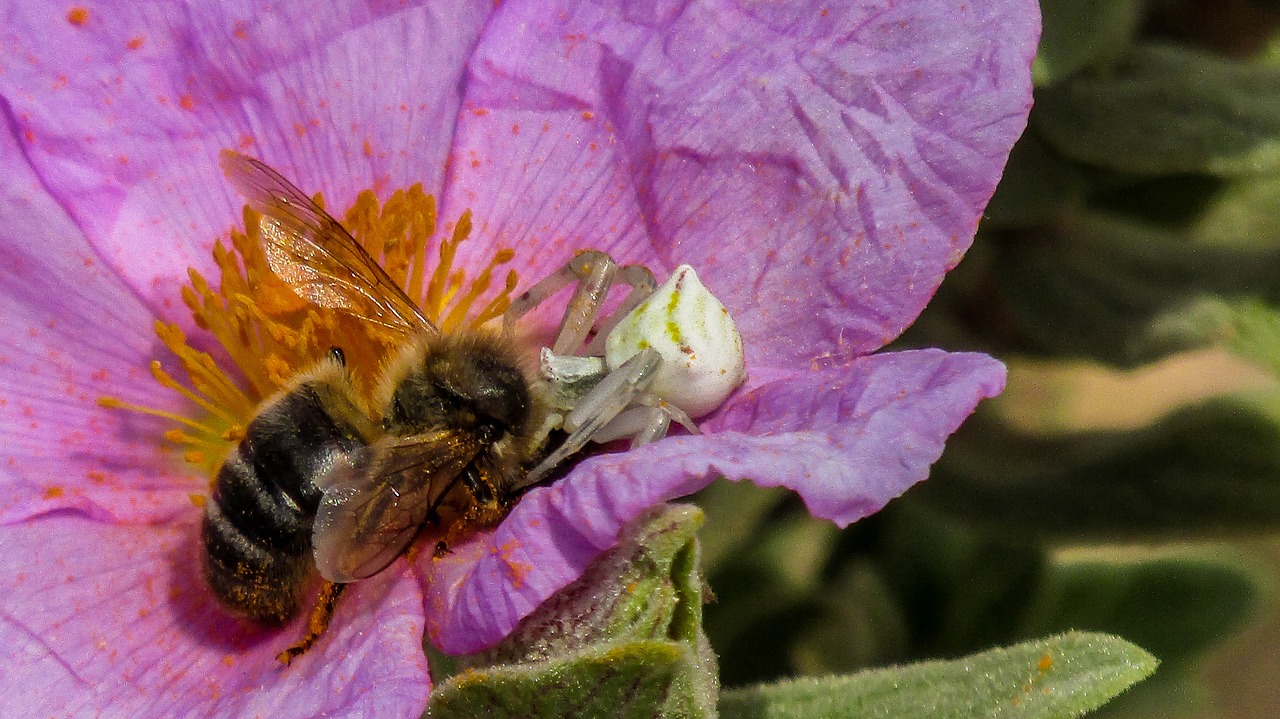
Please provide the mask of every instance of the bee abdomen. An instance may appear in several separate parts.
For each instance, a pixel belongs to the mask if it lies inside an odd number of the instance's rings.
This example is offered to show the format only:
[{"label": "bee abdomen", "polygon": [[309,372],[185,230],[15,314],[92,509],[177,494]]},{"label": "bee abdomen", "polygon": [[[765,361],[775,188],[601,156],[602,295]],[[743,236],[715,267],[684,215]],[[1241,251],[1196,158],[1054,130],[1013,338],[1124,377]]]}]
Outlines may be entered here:
[{"label": "bee abdomen", "polygon": [[328,465],[332,457],[365,445],[357,430],[349,424],[332,416],[320,394],[325,388],[311,381],[284,395],[261,411],[246,428],[245,437],[232,451],[216,476],[212,498],[207,504],[203,525],[205,575],[219,603],[236,614],[261,622],[282,623],[296,615],[313,563],[311,555],[311,529],[321,496],[314,483],[315,475]]},{"label": "bee abdomen", "polygon": [[204,557],[204,572],[209,585],[220,604],[237,615],[262,623],[283,624],[298,613],[306,577],[309,569],[305,553],[291,552],[265,546],[241,533],[215,502],[207,504],[203,523]]}]

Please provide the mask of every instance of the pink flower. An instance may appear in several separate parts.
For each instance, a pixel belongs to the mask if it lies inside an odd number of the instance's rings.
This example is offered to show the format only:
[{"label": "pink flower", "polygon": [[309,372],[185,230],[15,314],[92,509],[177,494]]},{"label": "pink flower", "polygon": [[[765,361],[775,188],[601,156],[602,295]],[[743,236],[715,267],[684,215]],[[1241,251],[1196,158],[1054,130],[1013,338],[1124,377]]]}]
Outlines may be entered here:
[{"label": "pink flower", "polygon": [[[719,474],[797,490],[815,514],[847,525],[923,479],[947,437],[982,398],[1001,391],[1004,367],[989,357],[932,350],[871,355],[910,324],[965,249],[1030,105],[1029,65],[1039,28],[1035,1],[894,2],[839,8],[817,3],[705,3],[435,2],[413,7],[375,0],[369,3],[15,4],[6,12],[0,84],[7,130],[0,134],[0,318],[0,637],[0,684],[7,712],[22,716],[418,716],[430,690],[420,641],[424,629],[446,651],[471,651],[493,643],[612,544],[620,526],[648,506],[695,491]],[[307,191],[323,190],[332,207],[346,207],[361,189],[387,191],[419,182],[438,197],[444,223],[471,209],[477,226],[456,263],[481,266],[497,247],[515,247],[522,283],[530,283],[587,246],[666,272],[687,261],[736,316],[747,349],[748,383],[703,423],[703,433],[584,461],[558,484],[529,493],[500,527],[438,562],[399,563],[344,595],[335,626],[311,654],[284,670],[273,656],[298,633],[259,630],[228,619],[212,604],[199,576],[199,511],[189,497],[207,492],[208,477],[158,449],[166,423],[97,406],[102,394],[183,414],[185,402],[155,385],[146,368],[166,356],[151,328],[158,317],[206,343],[178,298],[189,267],[216,277],[210,247],[238,221],[240,202],[217,169],[224,147],[262,157]]]}]

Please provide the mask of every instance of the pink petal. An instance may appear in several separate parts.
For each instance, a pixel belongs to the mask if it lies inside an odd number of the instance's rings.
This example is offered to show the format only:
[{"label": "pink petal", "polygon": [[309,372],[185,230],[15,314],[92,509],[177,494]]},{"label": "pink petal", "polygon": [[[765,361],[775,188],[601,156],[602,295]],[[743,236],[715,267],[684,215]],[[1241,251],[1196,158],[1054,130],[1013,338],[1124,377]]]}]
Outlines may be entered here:
[{"label": "pink petal", "polygon": [[191,509],[187,495],[203,490],[206,480],[197,478],[174,455],[158,452],[160,426],[144,417],[97,407],[96,399],[105,393],[136,403],[171,409],[180,406],[177,395],[160,390],[146,369],[158,352],[149,310],[105,264],[101,256],[42,187],[11,135],[0,134],[0,263],[5,269],[0,285],[0,316],[5,318],[0,340],[0,522],[64,508],[75,508],[96,516],[131,521],[156,522]]},{"label": "pink petal", "polygon": [[472,652],[499,641],[538,604],[577,578],[594,558],[613,545],[622,526],[650,506],[697,491],[718,476],[795,489],[813,513],[843,526],[874,512],[927,475],[929,466],[940,456],[944,442],[982,398],[996,395],[1004,388],[1004,365],[984,355],[923,350],[863,357],[844,367],[794,372],[732,399],[701,435],[675,437],[632,451],[599,455],[582,462],[556,484],[530,492],[500,526],[422,568],[427,591],[427,633],[445,652]]},{"label": "pink petal", "polygon": [[68,5],[23,2],[5,15],[5,54],[23,61],[8,63],[0,77],[0,93],[10,103],[27,150],[44,183],[90,239],[104,262],[123,276],[158,317],[186,314],[164,309],[176,297],[188,266],[209,271],[211,243],[239,221],[241,202],[223,180],[216,157],[223,148],[239,148],[275,165],[308,193],[323,190],[332,205],[345,208],[358,190],[396,188],[420,181],[438,194],[457,107],[460,72],[493,3],[480,0],[452,0],[408,8],[395,3],[265,3],[241,1],[189,5],[125,3],[92,6],[82,26],[67,21]]},{"label": "pink petal", "polygon": [[[952,3],[942,0],[829,7],[830,3],[748,4],[709,0],[686,6],[557,2],[504,4],[491,23],[473,61],[453,155],[445,217],[473,208],[483,237],[494,245],[512,246],[530,258],[528,282],[563,262],[578,248],[595,247],[663,270],[688,261],[734,313],[743,331],[750,366],[784,366],[824,354],[843,359],[879,348],[909,325],[965,250],[1030,107],[1029,63],[1035,49],[1039,13],[1033,1]],[[491,250],[477,243],[468,249],[477,260]]]},{"label": "pink petal", "polygon": [[354,588],[343,597],[334,625],[313,650],[283,669],[273,656],[301,634],[301,619],[280,632],[254,629],[226,617],[214,605],[199,576],[198,525],[190,520],[157,527],[116,526],[64,514],[0,528],[0,543],[6,550],[0,565],[0,690],[5,698],[5,713],[12,716],[219,717],[418,717],[425,706],[429,683],[421,650],[422,608],[417,582],[407,571],[391,570]]}]

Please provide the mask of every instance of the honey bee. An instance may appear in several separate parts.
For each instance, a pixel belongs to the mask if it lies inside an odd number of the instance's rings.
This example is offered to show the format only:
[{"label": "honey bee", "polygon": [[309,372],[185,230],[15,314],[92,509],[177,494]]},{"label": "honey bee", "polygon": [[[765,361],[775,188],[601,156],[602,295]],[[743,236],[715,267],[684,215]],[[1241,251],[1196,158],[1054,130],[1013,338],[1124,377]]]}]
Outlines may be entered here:
[{"label": "honey bee", "polygon": [[286,662],[305,651],[326,626],[342,586],[380,571],[406,549],[446,495],[461,485],[474,502],[471,512],[477,521],[500,517],[516,494],[526,470],[546,442],[545,412],[509,338],[477,333],[442,333],[340,224],[279,174],[252,158],[225,152],[221,164],[232,182],[263,217],[260,228],[271,270],[305,299],[379,325],[401,336],[403,347],[382,374],[373,398],[383,415],[375,419],[362,409],[339,348],[264,404],[218,472],[203,520],[204,573],[217,600],[235,614],[263,623],[281,624],[295,617],[316,568],[326,580],[307,636],[280,656]]},{"label": "honey bee", "polygon": [[[400,348],[384,367],[370,404],[360,400],[339,347],[262,405],[218,471],[202,523],[204,575],[217,601],[229,612],[260,623],[280,625],[296,616],[318,569],[323,582],[304,637],[278,656],[286,664],[306,651],[326,629],[345,585],[377,574],[406,550],[427,524],[442,524],[440,510],[450,498],[463,500],[445,529],[465,530],[499,521],[523,492],[553,476],[553,469],[591,440],[605,441],[632,435],[634,444],[661,438],[672,418],[697,432],[687,415],[646,390],[664,361],[654,349],[642,349],[611,367],[602,356],[579,356],[602,344],[606,334],[655,291],[652,272],[640,266],[618,267],[605,252],[584,252],[511,303],[500,332],[472,330],[442,333],[407,294],[337,221],[278,173],[257,160],[226,150],[221,157],[223,172],[259,214],[263,250],[273,273],[305,300],[383,328],[399,340]],[[542,373],[526,370],[511,325],[536,305],[577,282],[553,347],[543,350]],[[632,288],[620,306],[592,333],[609,289],[620,282]]]}]

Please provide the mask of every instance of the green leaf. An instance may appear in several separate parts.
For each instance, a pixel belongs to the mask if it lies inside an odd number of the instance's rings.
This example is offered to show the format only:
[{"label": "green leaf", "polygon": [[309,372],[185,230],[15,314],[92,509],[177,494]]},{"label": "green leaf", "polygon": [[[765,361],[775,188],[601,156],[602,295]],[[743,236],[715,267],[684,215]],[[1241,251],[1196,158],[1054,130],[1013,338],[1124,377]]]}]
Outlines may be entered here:
[{"label": "green leaf", "polygon": [[1213,338],[1184,335],[1185,343],[1172,342],[1178,335],[1157,331],[1151,335],[1151,324],[1206,297],[1256,297],[1266,302],[1280,298],[1280,276],[1273,268],[1280,265],[1280,247],[1252,250],[1235,247],[1206,247],[1181,234],[1164,231],[1123,218],[1080,213],[1065,217],[1042,236],[1002,247],[991,273],[1005,302],[1006,319],[1024,334],[1025,350],[1059,356],[1088,358],[1122,366],[1139,364],[1208,342]]},{"label": "green leaf", "polygon": [[1192,346],[1200,344],[1221,344],[1237,355],[1271,371],[1275,375],[1280,376],[1280,312],[1274,307],[1255,300],[1227,300],[1211,296],[1191,302],[1188,306],[1172,309],[1154,320],[1144,335],[1146,340],[1154,345],[1173,346]]},{"label": "green leaf", "polygon": [[732,481],[721,478],[698,493],[692,501],[706,512],[706,523],[700,537],[702,564],[707,573],[715,572],[721,561],[750,542],[756,530],[776,507],[792,494],[784,487],[761,487],[750,482]]},{"label": "green leaf", "polygon": [[426,716],[435,719],[472,719],[476,717],[503,719],[630,717],[641,719],[709,716],[693,699],[702,667],[692,648],[683,642],[651,641],[604,647],[567,658],[474,670],[457,675],[433,692]]},{"label": "green leaf", "polygon": [[1046,436],[1019,433],[987,414],[975,415],[949,444],[948,451],[927,482],[912,490],[911,498],[939,511],[1024,541],[1062,537],[1073,539],[1130,537],[1151,540],[1163,536],[1173,539],[1230,534],[1248,528],[1273,530],[1280,525],[1280,424],[1267,408],[1243,398],[1215,400],[1178,411],[1150,427],[1129,431],[1061,434]]},{"label": "green leaf", "polygon": [[1087,187],[1086,179],[1077,167],[1052,150],[1032,131],[1022,136],[1012,150],[1002,178],[984,213],[984,228],[1021,227],[1047,222],[1055,217],[1065,208],[1082,203]]},{"label": "green leaf", "polygon": [[1032,635],[1072,628],[1119,633],[1155,653],[1165,664],[1187,667],[1205,651],[1234,633],[1257,613],[1262,596],[1260,572],[1242,560],[1225,555],[1220,548],[1158,550],[1131,546],[1103,547],[1060,551],[1052,560],[1019,628],[1023,634]]},{"label": "green leaf", "polygon": [[719,708],[724,719],[798,718],[803,719],[895,719],[964,719],[970,717],[1013,716],[1029,719],[1051,719],[1077,717],[1100,706],[1154,671],[1158,661],[1144,650],[1117,637],[1076,632],[987,652],[958,660],[930,662],[839,677],[811,678],[724,692]]},{"label": "green leaf", "polygon": [[[710,580],[719,595],[718,601],[706,608],[706,632],[725,657],[721,667],[725,681],[740,683],[770,678],[789,672],[789,659],[783,647],[792,639],[795,631],[815,614],[818,594],[822,587],[822,572],[839,535],[839,530],[829,521],[815,519],[806,512],[788,512],[763,526],[729,561],[722,561]],[[777,646],[778,651],[762,652],[757,649],[761,646]]]},{"label": "green leaf", "polygon": [[1280,224],[1275,219],[1280,216],[1280,177],[1274,176],[1240,178],[1225,185],[1212,199],[1188,229],[1188,234],[1199,243],[1212,246],[1267,249],[1280,246]]},{"label": "green leaf", "polygon": [[818,592],[818,613],[813,619],[800,627],[789,652],[790,664],[800,674],[813,675],[852,671],[886,663],[886,656],[895,660],[907,656],[909,637],[908,618],[904,608],[878,571],[867,560],[854,563]]},{"label": "green leaf", "polygon": [[1033,77],[1037,86],[1047,86],[1087,67],[1100,65],[1117,57],[1132,42],[1145,9],[1145,3],[1140,0],[1041,0],[1042,22],[1042,37],[1037,56],[1032,67]]},{"label": "green leaf", "polygon": [[1106,73],[1091,77],[1077,77],[1039,93],[1034,119],[1043,136],[1062,154],[1087,163],[1130,172],[1156,174],[1197,173],[1232,175],[1280,170],[1280,70],[1269,66],[1233,63],[1202,53],[1170,46],[1146,46],[1136,50]]},{"label": "green leaf", "polygon": [[702,631],[702,590],[696,534],[704,516],[698,508],[686,505],[667,505],[651,510],[625,528],[619,544],[594,562],[580,579],[546,601],[499,644],[486,651],[453,659],[461,670],[432,692],[429,716],[561,717],[561,716],[711,717],[718,692],[718,674],[715,657]]},{"label": "green leaf", "polygon": [[876,556],[886,583],[900,599],[913,641],[910,658],[956,656],[982,647],[1000,645],[1027,638],[1027,634],[1016,634],[1015,627],[1040,580],[1044,556],[1043,548],[1026,537],[989,528],[942,511],[908,496],[879,514],[883,527]]},{"label": "green leaf", "polygon": [[700,509],[689,505],[666,505],[639,518],[626,530],[620,544],[595,561],[581,578],[546,601],[501,643],[487,651],[459,659],[464,668],[516,663],[569,654],[592,645],[638,640],[672,639],[691,641],[701,632],[702,582],[698,573],[696,535],[704,517]]}]

